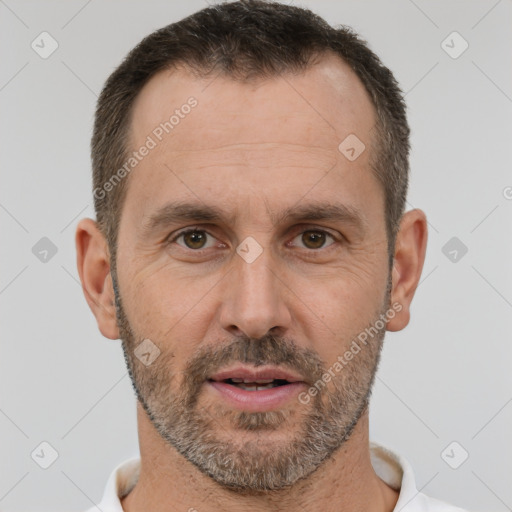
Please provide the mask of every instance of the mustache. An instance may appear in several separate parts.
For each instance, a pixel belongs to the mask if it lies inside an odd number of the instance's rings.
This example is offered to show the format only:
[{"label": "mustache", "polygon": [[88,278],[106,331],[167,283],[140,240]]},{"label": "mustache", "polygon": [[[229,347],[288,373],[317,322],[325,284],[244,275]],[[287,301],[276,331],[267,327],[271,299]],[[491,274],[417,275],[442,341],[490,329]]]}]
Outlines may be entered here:
[{"label": "mustache", "polygon": [[260,338],[251,338],[245,335],[239,336],[230,341],[202,347],[185,367],[185,384],[188,389],[188,396],[195,396],[206,379],[211,375],[226,366],[237,362],[257,366],[272,365],[283,366],[300,374],[306,383],[312,383],[318,381],[325,372],[325,365],[317,353],[309,349],[298,347],[293,340],[269,333]]}]

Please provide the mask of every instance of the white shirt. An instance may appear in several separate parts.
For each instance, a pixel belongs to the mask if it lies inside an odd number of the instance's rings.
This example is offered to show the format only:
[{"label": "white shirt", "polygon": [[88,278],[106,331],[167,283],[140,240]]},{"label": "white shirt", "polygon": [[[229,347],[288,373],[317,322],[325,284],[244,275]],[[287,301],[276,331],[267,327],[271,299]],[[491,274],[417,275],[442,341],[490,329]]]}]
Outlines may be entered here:
[{"label": "white shirt", "polygon": [[[391,487],[399,492],[399,497],[393,512],[468,512],[441,501],[427,496],[417,490],[412,469],[407,460],[378,444],[371,441],[370,448],[371,463],[377,475]],[[102,500],[97,507],[90,508],[85,512],[123,512],[120,499],[128,494],[136,484],[139,476],[140,458],[132,458],[117,466],[108,479]]]}]

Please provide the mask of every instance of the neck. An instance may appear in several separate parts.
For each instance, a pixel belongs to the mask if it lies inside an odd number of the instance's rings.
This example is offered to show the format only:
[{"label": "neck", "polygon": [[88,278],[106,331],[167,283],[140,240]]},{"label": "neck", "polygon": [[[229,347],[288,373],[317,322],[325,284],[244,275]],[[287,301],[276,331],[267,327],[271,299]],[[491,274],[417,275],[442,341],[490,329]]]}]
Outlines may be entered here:
[{"label": "neck", "polygon": [[121,500],[125,512],[184,510],[203,512],[215,512],[221,509],[226,512],[241,510],[255,512],[263,511],[282,512],[300,509],[305,512],[332,512],[336,511],[353,512],[363,510],[370,512],[391,512],[394,508],[399,494],[383,482],[376,474],[371,464],[369,442],[368,412],[364,413],[349,439],[331,458],[326,461],[309,477],[287,489],[254,495],[240,494],[222,487],[186,460],[160,437],[151,424],[141,406],[137,404],[141,466],[139,480],[128,496]]}]

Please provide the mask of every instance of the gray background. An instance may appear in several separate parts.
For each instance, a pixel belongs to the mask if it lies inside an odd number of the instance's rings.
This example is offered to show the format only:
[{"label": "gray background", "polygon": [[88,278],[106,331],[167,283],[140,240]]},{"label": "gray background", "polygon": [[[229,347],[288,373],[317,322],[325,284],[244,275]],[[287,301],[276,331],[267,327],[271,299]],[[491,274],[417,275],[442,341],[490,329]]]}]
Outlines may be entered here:
[{"label": "gray background", "polygon": [[[424,492],[472,510],[512,511],[512,392],[510,319],[512,312],[512,181],[510,148],[512,140],[512,4],[511,0],[461,1],[301,1],[333,24],[348,24],[359,32],[392,70],[406,93],[412,134],[411,181],[408,207],[422,207],[429,219],[429,243],[423,276],[414,301],[410,325],[400,333],[388,333],[374,393],[371,417],[371,438],[406,456],[415,470],[418,486]],[[74,231],[79,217],[93,216],[90,177],[89,146],[95,101],[104,81],[127,52],[146,34],[205,6],[206,1],[122,1],[76,0],[64,2],[0,0],[0,50],[1,156],[0,223],[3,235],[0,247],[0,311],[1,319],[0,394],[0,511],[82,511],[100,500],[108,475],[122,460],[138,454],[134,395],[125,369],[120,342],[103,339],[82,295],[75,264]],[[30,457],[43,440],[51,444],[60,456],[46,471]],[[30,47],[43,30],[49,32],[60,47],[45,60]],[[447,55],[441,43],[456,30],[470,46],[457,59]],[[469,249],[454,262],[445,244],[454,236]],[[469,457],[457,470],[450,467],[440,453],[455,440],[457,444],[449,459],[453,466],[467,450]],[[41,246],[32,247],[45,236],[57,247],[56,255],[41,253]],[[463,41],[452,37],[445,42],[457,53]]]}]

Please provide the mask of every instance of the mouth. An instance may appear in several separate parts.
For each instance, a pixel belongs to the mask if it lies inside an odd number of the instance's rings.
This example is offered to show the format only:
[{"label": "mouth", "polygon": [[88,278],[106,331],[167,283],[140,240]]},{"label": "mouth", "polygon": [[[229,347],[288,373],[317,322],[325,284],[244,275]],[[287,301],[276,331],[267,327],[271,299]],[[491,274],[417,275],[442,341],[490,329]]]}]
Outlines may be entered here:
[{"label": "mouth", "polygon": [[238,366],[212,375],[207,382],[217,396],[230,406],[239,409],[256,412],[280,408],[292,399],[297,397],[298,392],[307,385],[302,376],[294,374],[286,370],[271,367],[259,368]]},{"label": "mouth", "polygon": [[247,391],[258,391],[286,385],[290,383],[287,380],[283,379],[262,379],[253,381],[239,378],[231,378],[220,381],[225,383]]}]

